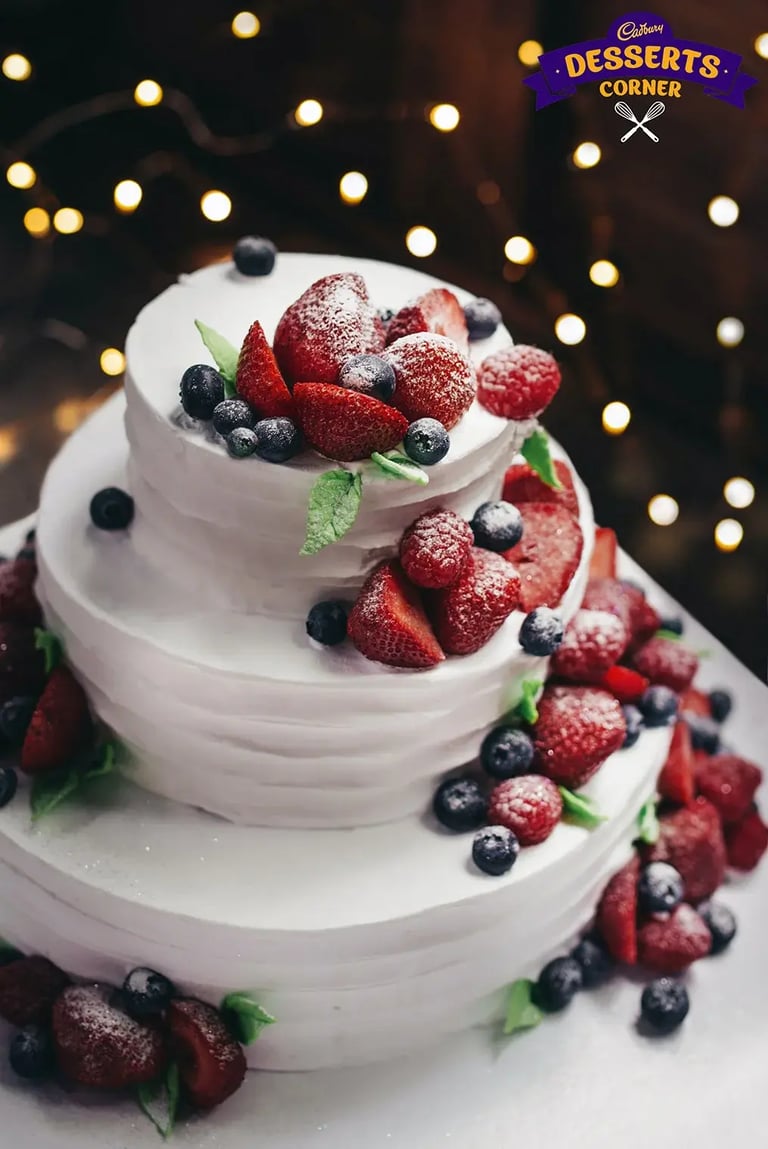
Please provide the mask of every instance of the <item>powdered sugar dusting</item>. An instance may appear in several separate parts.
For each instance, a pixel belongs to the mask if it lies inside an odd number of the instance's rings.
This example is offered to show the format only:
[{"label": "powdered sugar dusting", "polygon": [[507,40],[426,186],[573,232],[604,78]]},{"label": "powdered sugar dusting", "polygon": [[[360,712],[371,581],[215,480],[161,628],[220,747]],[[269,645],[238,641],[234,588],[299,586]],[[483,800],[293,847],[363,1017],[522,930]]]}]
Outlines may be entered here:
[{"label": "powdered sugar dusting", "polygon": [[624,652],[629,636],[620,618],[609,611],[580,609],[567,625],[562,643],[553,656],[552,669],[558,675],[583,681],[598,677],[616,663]]},{"label": "powdered sugar dusting", "polygon": [[453,511],[439,508],[419,517],[404,534],[400,546],[400,556],[403,567],[409,578],[418,585],[427,588],[440,588],[448,586],[457,580],[473,546],[473,535],[469,524]]},{"label": "powdered sugar dusting", "polygon": [[375,569],[364,585],[349,617],[348,632],[357,649],[367,658],[393,666],[417,669],[430,667],[443,660],[444,656],[430,627],[417,593],[404,577],[395,563],[387,562]]},{"label": "powdered sugar dusting", "polygon": [[53,1029],[60,1062],[68,1076],[81,1083],[104,1088],[117,1088],[147,1080],[157,1076],[165,1059],[163,1038],[158,1031],[133,1019],[112,1005],[110,1001],[112,990],[101,986],[76,986],[65,990],[56,1003],[53,1013]]},{"label": "powdered sugar dusting", "polygon": [[520,580],[516,570],[501,555],[479,548],[473,548],[457,582],[443,591],[432,592],[429,603],[429,610],[438,639],[447,653],[464,655],[473,653],[485,645],[519,604]]},{"label": "powdered sugar dusting", "polygon": [[627,731],[619,702],[605,690],[584,686],[548,686],[538,704],[539,716],[535,731],[535,746],[536,760],[543,772],[556,781],[576,788],[586,782],[607,757],[621,746]]},{"label": "powdered sugar dusting", "polygon": [[393,401],[410,421],[425,417],[437,418],[449,431],[469,408],[475,396],[475,377],[474,368],[451,339],[429,332],[418,332],[397,340],[389,346],[383,356],[394,368],[397,380],[397,387]]},{"label": "powdered sugar dusting", "polygon": [[193,1026],[197,1036],[205,1045],[207,1054],[223,1070],[242,1060],[243,1056],[241,1047],[234,1037],[230,1034],[219,1012],[206,1003],[192,998],[176,999],[171,1006],[172,1028],[175,1033],[185,1032],[188,1026]]}]

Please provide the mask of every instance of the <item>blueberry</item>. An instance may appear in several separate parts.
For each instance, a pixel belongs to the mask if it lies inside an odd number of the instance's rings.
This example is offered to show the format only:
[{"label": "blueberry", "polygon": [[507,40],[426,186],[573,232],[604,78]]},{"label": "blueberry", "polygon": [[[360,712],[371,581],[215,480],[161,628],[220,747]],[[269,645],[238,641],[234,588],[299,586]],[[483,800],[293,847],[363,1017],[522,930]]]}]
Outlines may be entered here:
[{"label": "blueberry", "polygon": [[710,692],[709,699],[712,717],[717,723],[723,723],[730,713],[732,708],[732,696],[728,691],[721,689],[717,689]]},{"label": "blueberry", "polygon": [[122,531],[129,527],[134,517],[134,500],[129,494],[119,488],[111,487],[97,492],[93,497],[90,504],[90,516],[93,523],[98,529],[106,531]]},{"label": "blueberry", "polygon": [[394,370],[390,363],[378,355],[370,354],[357,354],[345,360],[340,369],[337,382],[340,386],[359,393],[384,400],[389,400],[395,392],[396,378]]},{"label": "blueberry", "polygon": [[583,987],[583,974],[581,964],[574,958],[570,956],[556,958],[548,963],[541,972],[534,990],[534,998],[537,1005],[548,1012],[555,1012],[565,1008]]},{"label": "blueberry", "polygon": [[433,811],[439,822],[447,828],[459,832],[475,829],[484,821],[487,809],[487,802],[477,781],[471,777],[447,779],[438,787],[433,800]]},{"label": "blueberry", "polygon": [[25,537],[25,544],[28,546],[34,546],[36,543],[36,528],[31,528],[27,533]]},{"label": "blueberry", "polygon": [[493,335],[502,320],[502,316],[498,307],[491,301],[485,298],[477,298],[464,305],[464,313],[470,341],[474,341],[487,338]]},{"label": "blueberry", "polygon": [[36,548],[24,546],[16,555],[16,560],[19,561],[36,562]]},{"label": "blueberry", "polygon": [[0,766],[0,808],[7,806],[12,800],[16,793],[18,781],[16,773],[14,769],[8,766]]},{"label": "blueberry", "polygon": [[450,447],[450,437],[442,423],[433,418],[425,417],[410,424],[404,438],[403,443],[406,455],[416,463],[426,466],[434,465],[446,456]]},{"label": "blueberry", "polygon": [[214,367],[204,364],[199,364],[187,368],[182,377],[180,389],[181,404],[187,415],[199,420],[210,420],[217,405],[224,399],[225,394],[224,379]]},{"label": "blueberry", "polygon": [[527,614],[522,623],[518,637],[522,649],[529,654],[542,657],[550,655],[559,647],[563,640],[564,630],[562,619],[555,611],[547,607],[538,607]]},{"label": "blueberry", "polygon": [[651,862],[642,870],[638,883],[638,901],[640,909],[646,914],[669,913],[682,901],[684,894],[684,882],[679,872],[671,865],[665,862]]},{"label": "blueberry", "polygon": [[668,687],[661,685],[652,685],[645,691],[640,700],[640,707],[646,726],[655,727],[669,725],[675,720],[678,708],[678,696]]},{"label": "blueberry", "polygon": [[144,967],[137,967],[128,974],[122,986],[123,1003],[127,1012],[135,1018],[144,1018],[160,1014],[165,1010],[176,993],[173,983],[165,976],[151,969]]},{"label": "blueberry", "polygon": [[669,617],[662,617],[660,621],[660,629],[668,631],[677,635],[682,635],[684,631],[684,623],[682,618],[678,616],[671,616]]},{"label": "blueberry", "polygon": [[641,1017],[646,1024],[658,1033],[670,1033],[681,1025],[689,1011],[689,1000],[687,991],[682,983],[672,978],[663,977],[654,980],[643,990],[641,1001]]},{"label": "blueberry", "polygon": [[598,939],[590,937],[585,937],[575,946],[570,955],[581,967],[583,985],[587,988],[592,988],[600,984],[610,976],[614,969],[614,962],[609,953]]},{"label": "blueberry", "polygon": [[238,398],[229,398],[218,403],[213,412],[212,417],[214,429],[221,435],[226,438],[233,429],[245,427],[252,430],[256,421],[253,411],[247,402]]},{"label": "blueberry", "polygon": [[696,750],[701,750],[709,754],[716,754],[720,748],[720,733],[718,724],[712,718],[689,711],[682,711],[682,717],[688,726],[690,733],[692,746]]},{"label": "blueberry", "polygon": [[303,448],[303,440],[299,430],[292,420],[286,417],[271,417],[259,421],[253,429],[257,440],[256,453],[260,458],[273,463],[282,463],[295,456]]},{"label": "blueberry", "polygon": [[245,427],[239,427],[234,429],[227,435],[226,442],[228,453],[235,458],[245,458],[254,454],[258,445],[258,440],[254,431]]},{"label": "blueberry", "polygon": [[233,257],[236,268],[242,274],[248,276],[265,276],[271,273],[275,264],[277,249],[274,243],[268,239],[258,236],[245,236],[238,240],[233,251]]},{"label": "blueberry", "polygon": [[512,831],[503,826],[490,826],[479,831],[474,837],[472,849],[472,858],[476,866],[485,873],[495,876],[501,876],[510,870],[516,861],[520,848],[518,840]]},{"label": "blueberry", "polygon": [[395,313],[391,308],[378,308],[378,314],[382,323],[386,325],[389,324],[394,317]]},{"label": "blueberry", "polygon": [[712,938],[711,954],[718,954],[724,951],[730,944],[737,932],[737,923],[733,914],[723,903],[709,901],[698,906],[698,911],[710,931]]},{"label": "blueberry", "polygon": [[9,1051],[9,1059],[11,1067],[18,1076],[29,1079],[39,1080],[49,1075],[53,1070],[55,1063],[55,1054],[52,1036],[48,1030],[36,1025],[29,1025],[16,1034],[11,1041]]},{"label": "blueberry", "polygon": [[628,748],[634,745],[638,741],[644,725],[643,715],[636,705],[628,704],[623,704],[621,708],[624,716],[626,728],[626,732],[623,744],[623,748]]},{"label": "blueberry", "polygon": [[327,646],[333,646],[343,642],[347,634],[347,621],[348,617],[346,605],[339,601],[330,600],[317,603],[310,610],[306,620],[306,629],[308,636],[317,642]]},{"label": "blueberry", "polygon": [[485,738],[481,746],[480,759],[483,769],[493,778],[503,780],[529,773],[533,761],[534,749],[531,737],[523,730],[510,726],[499,726],[492,730]]},{"label": "blueberry", "polygon": [[12,747],[20,747],[23,742],[36,705],[36,698],[29,696],[15,696],[4,703],[0,708],[0,735],[4,741]]},{"label": "blueberry", "polygon": [[523,535],[523,519],[518,509],[513,504],[503,501],[485,503],[478,507],[470,523],[475,539],[475,544],[479,547],[500,553],[516,545]]}]

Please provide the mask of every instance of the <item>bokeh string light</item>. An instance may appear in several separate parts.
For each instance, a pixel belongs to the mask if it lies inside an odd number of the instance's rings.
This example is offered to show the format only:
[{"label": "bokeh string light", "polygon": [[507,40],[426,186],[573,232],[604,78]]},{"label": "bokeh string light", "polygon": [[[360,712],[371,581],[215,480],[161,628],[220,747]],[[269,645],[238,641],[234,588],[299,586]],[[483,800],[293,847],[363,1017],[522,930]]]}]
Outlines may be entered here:
[{"label": "bokeh string light", "polygon": [[80,231],[84,224],[84,218],[81,212],[77,209],[70,207],[61,207],[54,213],[53,220],[54,229],[62,235],[71,235]]},{"label": "bokeh string light", "polygon": [[8,184],[17,189],[27,190],[33,187],[37,180],[37,175],[33,167],[25,161],[16,161],[11,163],[6,172],[6,177]]},{"label": "bokeh string light", "polygon": [[448,103],[441,103],[433,106],[429,109],[428,116],[429,121],[434,128],[442,132],[452,132],[458,127],[460,120],[460,114],[459,110],[455,105]]},{"label": "bokeh string light", "polygon": [[537,253],[536,249],[529,239],[521,235],[516,235],[509,238],[506,242],[504,248],[505,257],[512,263],[523,265],[528,265],[535,261]]},{"label": "bokeh string light", "polygon": [[590,141],[585,141],[578,144],[573,153],[571,158],[574,166],[580,169],[588,169],[593,167],[600,163],[602,155],[601,149],[597,143]]},{"label": "bokeh string light", "polygon": [[320,122],[324,114],[324,109],[322,104],[318,100],[310,98],[302,101],[296,108],[294,112],[294,118],[296,123],[301,127],[305,127],[312,126]]},{"label": "bokeh string light", "polygon": [[143,191],[141,185],[133,179],[123,179],[114,187],[113,198],[115,206],[121,213],[130,213],[136,210],[143,197]]},{"label": "bokeh string light", "polygon": [[736,550],[743,540],[744,532],[742,524],[733,518],[724,518],[717,523],[714,529],[714,538],[717,548],[724,552],[731,552]]},{"label": "bokeh string light", "polygon": [[339,183],[339,193],[343,202],[350,204],[360,204],[368,192],[368,181],[365,175],[358,171],[350,171],[341,176]]},{"label": "bokeh string light", "polygon": [[679,506],[676,500],[667,494],[657,494],[650,499],[647,508],[648,517],[656,526],[670,526],[677,521],[679,514]]},{"label": "bokeh string light", "polygon": [[592,283],[603,288],[610,288],[614,286],[618,283],[620,276],[619,270],[612,261],[605,259],[601,259],[594,262],[589,269],[589,277]]},{"label": "bokeh string light", "polygon": [[718,322],[716,330],[717,341],[723,346],[730,348],[738,346],[743,340],[745,331],[743,322],[736,317],[725,317]]},{"label": "bokeh string light", "polygon": [[572,313],[564,313],[557,317],[554,324],[555,335],[562,344],[573,346],[582,342],[586,335],[586,323],[579,315]]},{"label": "bokeh string light", "polygon": [[137,84],[134,90],[134,99],[137,105],[144,107],[152,107],[156,106],[162,102],[164,93],[160,84],[151,79],[144,79]]},{"label": "bokeh string light", "polygon": [[203,194],[200,201],[200,208],[204,217],[211,222],[222,222],[228,218],[232,209],[232,201],[226,193],[217,189],[210,189]]},{"label": "bokeh string light", "polygon": [[708,205],[708,215],[711,222],[719,227],[729,227],[736,223],[739,217],[740,211],[738,203],[731,197],[726,195],[717,195],[711,199]]},{"label": "bokeh string light", "polygon": [[518,48],[518,60],[527,67],[537,67],[539,56],[543,54],[544,49],[541,43],[534,39],[530,39],[521,43]]},{"label": "bokeh string light", "polygon": [[406,234],[405,239],[406,247],[411,254],[419,258],[424,258],[433,254],[437,246],[437,236],[433,230],[423,225],[417,225],[410,228]]},{"label": "bokeh string light", "polygon": [[124,353],[115,347],[110,347],[105,349],[101,352],[99,361],[102,372],[106,375],[112,377],[121,375],[124,372],[126,363]]},{"label": "bokeh string light", "polygon": [[5,77],[10,80],[20,82],[27,80],[31,76],[32,68],[30,61],[23,55],[19,53],[11,53],[4,58],[0,66]]},{"label": "bokeh string light", "polygon": [[755,488],[751,481],[741,476],[734,476],[726,481],[723,490],[724,498],[729,505],[736,509],[745,509],[753,503],[755,496]]},{"label": "bokeh string light", "polygon": [[627,428],[631,420],[631,411],[628,405],[621,401],[611,401],[602,410],[602,427],[609,435],[621,435]]},{"label": "bokeh string light", "polygon": [[246,11],[241,11],[234,16],[231,25],[231,31],[236,38],[243,39],[250,39],[256,37],[261,30],[261,22],[254,12]]}]

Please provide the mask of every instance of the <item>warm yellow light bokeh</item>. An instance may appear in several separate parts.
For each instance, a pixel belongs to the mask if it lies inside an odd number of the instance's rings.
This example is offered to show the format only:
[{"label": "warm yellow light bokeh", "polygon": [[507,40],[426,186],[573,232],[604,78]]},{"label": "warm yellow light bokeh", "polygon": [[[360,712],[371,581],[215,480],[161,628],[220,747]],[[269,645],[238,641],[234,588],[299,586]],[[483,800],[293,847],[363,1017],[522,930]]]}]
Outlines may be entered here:
[{"label": "warm yellow light bokeh", "polygon": [[126,363],[124,353],[116,348],[111,347],[104,349],[101,353],[99,362],[102,372],[108,376],[118,376],[124,372]]},{"label": "warm yellow light bokeh", "polygon": [[159,105],[163,98],[163,89],[156,81],[149,79],[145,79],[138,83],[134,91],[134,98],[136,103],[141,106],[147,107]]},{"label": "warm yellow light bokeh", "polygon": [[722,318],[718,323],[716,333],[718,342],[725,347],[733,347],[737,346],[742,342],[745,332],[744,325],[741,320],[736,317],[731,316]]},{"label": "warm yellow light bokeh", "polygon": [[719,521],[714,528],[714,537],[717,548],[724,552],[731,552],[736,550],[742,542],[744,533],[742,525],[736,519],[726,518]]},{"label": "warm yellow light bokeh", "polygon": [[609,288],[615,286],[620,277],[619,269],[610,260],[604,259],[594,261],[589,270],[589,277],[592,283],[605,288]]},{"label": "warm yellow light bokeh", "polygon": [[586,169],[596,166],[600,162],[602,154],[601,150],[598,144],[590,141],[584,141],[577,146],[572,155],[572,161],[577,168]]},{"label": "warm yellow light bokeh", "polygon": [[56,231],[63,235],[75,234],[83,227],[84,219],[82,213],[77,209],[69,207],[62,207],[57,210],[53,217],[53,225]]},{"label": "warm yellow light bokeh", "polygon": [[405,238],[406,247],[411,254],[420,258],[427,257],[433,253],[437,246],[437,237],[431,229],[422,225],[418,225],[409,229]]},{"label": "warm yellow light bokeh", "polygon": [[349,171],[342,176],[339,182],[339,193],[341,198],[345,203],[352,204],[358,204],[363,200],[368,190],[368,181],[365,175],[358,171]]},{"label": "warm yellow light bokeh", "polygon": [[726,195],[717,195],[708,204],[708,215],[711,222],[719,227],[726,227],[731,226],[738,220],[740,211],[738,203],[731,197]]},{"label": "warm yellow light bokeh", "polygon": [[236,14],[232,21],[231,29],[234,36],[241,39],[247,39],[252,38],[258,35],[261,29],[261,23],[258,17],[253,13],[249,11],[243,11]]},{"label": "warm yellow light bokeh", "polygon": [[201,198],[200,205],[202,213],[207,220],[214,222],[221,222],[229,217],[232,209],[232,203],[230,198],[225,192],[213,189],[205,192]]},{"label": "warm yellow light bokeh", "polygon": [[4,465],[12,460],[18,452],[19,440],[17,429],[13,426],[0,427],[0,465]]},{"label": "warm yellow light bokeh", "polygon": [[724,485],[723,492],[725,500],[731,506],[738,509],[748,508],[753,502],[755,497],[755,488],[751,481],[743,477],[737,476],[728,479]]},{"label": "warm yellow light bokeh", "polygon": [[519,45],[518,52],[518,57],[521,63],[528,67],[535,67],[538,63],[539,56],[542,55],[544,50],[542,44],[536,40],[531,39],[523,42]]},{"label": "warm yellow light bokeh", "polygon": [[141,186],[137,181],[130,179],[126,179],[121,181],[115,186],[113,194],[114,203],[117,209],[124,213],[129,213],[134,211],[139,205],[143,197],[143,190]]},{"label": "warm yellow light bokeh", "polygon": [[510,262],[518,264],[525,265],[532,263],[536,258],[537,253],[534,245],[525,237],[521,235],[516,235],[511,237],[505,242],[504,253],[506,257]]},{"label": "warm yellow light bokeh", "polygon": [[25,214],[23,218],[24,227],[30,235],[39,238],[48,234],[50,230],[51,224],[50,216],[46,210],[39,207],[31,207]]},{"label": "warm yellow light bokeh", "polygon": [[30,77],[32,69],[30,61],[23,55],[18,53],[11,53],[2,60],[2,73],[8,79],[15,81],[24,81]]},{"label": "warm yellow light bokeh", "polygon": [[34,186],[37,179],[37,174],[30,164],[24,161],[16,161],[10,164],[6,172],[6,178],[8,183],[13,187],[26,190]]},{"label": "warm yellow light bokeh", "polygon": [[670,526],[677,520],[679,513],[679,506],[676,500],[667,494],[659,494],[651,497],[647,508],[648,516],[654,524],[661,526]]},{"label": "warm yellow light bokeh", "polygon": [[625,431],[631,421],[631,410],[626,403],[619,401],[612,401],[605,406],[602,413],[602,427],[608,434],[619,435]]},{"label": "warm yellow light bokeh", "polygon": [[557,318],[554,325],[555,334],[561,343],[568,345],[578,345],[586,336],[586,324],[581,317],[573,313],[564,313]]},{"label": "warm yellow light bokeh", "polygon": [[448,103],[441,103],[433,106],[429,112],[429,120],[432,126],[438,130],[444,132],[450,132],[456,129],[460,121],[460,114],[459,110],[455,105]]},{"label": "warm yellow light bokeh", "polygon": [[757,54],[764,59],[768,59],[768,33],[762,33],[756,37],[754,44],[754,48]]},{"label": "warm yellow light bokeh", "polygon": [[295,120],[298,125],[304,127],[315,125],[322,119],[324,112],[322,104],[317,99],[305,99],[299,104],[295,110],[294,115]]}]

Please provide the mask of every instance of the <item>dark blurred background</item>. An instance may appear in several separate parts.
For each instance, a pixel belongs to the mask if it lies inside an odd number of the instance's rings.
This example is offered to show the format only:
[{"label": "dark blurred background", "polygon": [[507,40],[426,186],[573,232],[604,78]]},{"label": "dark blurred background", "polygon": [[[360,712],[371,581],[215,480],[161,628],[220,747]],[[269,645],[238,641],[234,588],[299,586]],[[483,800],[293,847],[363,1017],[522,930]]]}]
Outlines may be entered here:
[{"label": "dark blurred background", "polygon": [[[337,251],[411,263],[497,300],[515,339],[552,348],[564,364],[565,384],[546,418],[590,486],[599,521],[615,526],[625,547],[757,672],[765,676],[768,515],[768,353],[762,327],[768,284],[768,15],[764,0],[705,6],[690,0],[663,0],[658,12],[675,34],[743,53],[745,71],[759,79],[741,112],[688,84],[654,124],[658,145],[640,133],[619,144],[627,125],[593,85],[539,113],[524,82],[540,51],[602,34],[632,4],[517,0],[242,0],[248,13],[220,0],[111,0],[0,0],[0,133],[5,177],[0,183],[0,522],[32,511],[44,468],[60,442],[119,383],[124,335],[138,308],[180,273],[225,255],[243,232],[267,233],[284,249]],[[583,319],[587,333],[575,346],[557,340],[556,318],[571,312]],[[419,224],[435,233],[436,250],[419,259],[406,247],[406,232]],[[339,180],[347,172],[364,173],[368,190],[359,203],[344,202]],[[718,195],[738,204],[738,218],[728,227],[711,222],[709,204]],[[446,132],[429,121],[433,106],[444,102],[458,109],[459,124]],[[431,116],[451,128],[457,113],[444,109]],[[652,101],[628,99],[641,114]]]}]

